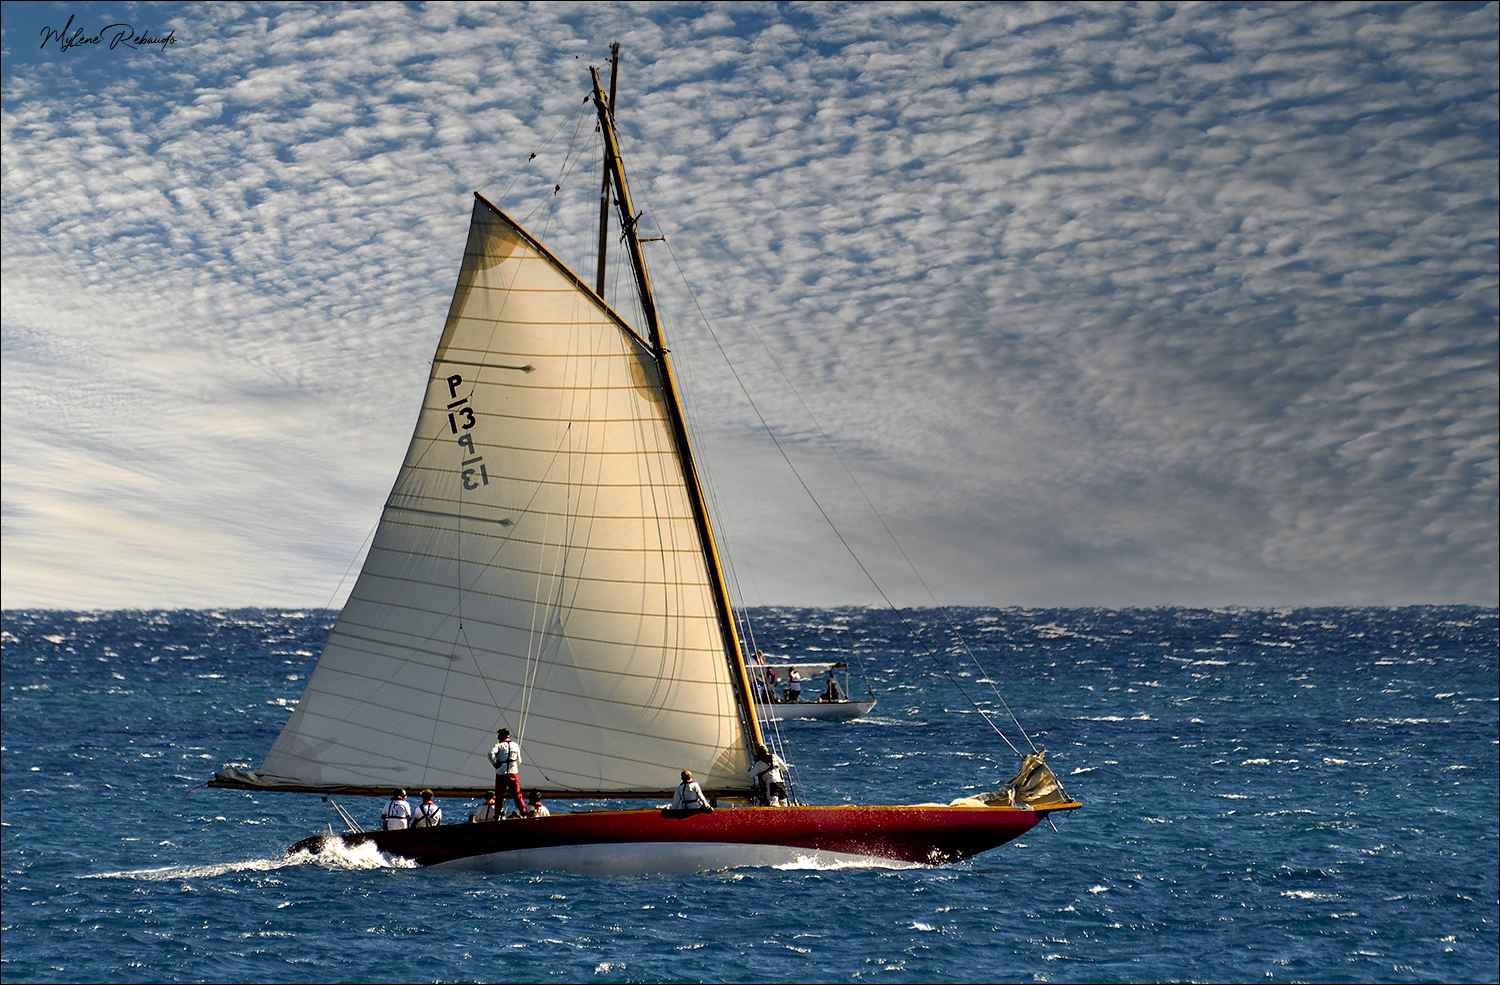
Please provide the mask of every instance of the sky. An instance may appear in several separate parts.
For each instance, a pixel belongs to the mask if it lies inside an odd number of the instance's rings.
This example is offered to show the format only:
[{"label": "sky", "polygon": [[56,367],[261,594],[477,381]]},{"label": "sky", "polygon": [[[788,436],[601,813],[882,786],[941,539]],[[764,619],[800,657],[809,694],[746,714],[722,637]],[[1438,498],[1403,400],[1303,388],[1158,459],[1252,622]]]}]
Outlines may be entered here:
[{"label": "sky", "polygon": [[[407,447],[461,258],[474,190],[497,202],[591,281],[600,172],[587,73],[621,43],[618,118],[630,175],[662,308],[741,595],[748,605],[1230,606],[1497,604],[1497,280],[1500,18],[1493,4],[208,4],[7,3],[3,26],[0,587],[4,607],[77,609],[340,605]],[[633,319],[626,275],[612,265],[607,295]]]}]

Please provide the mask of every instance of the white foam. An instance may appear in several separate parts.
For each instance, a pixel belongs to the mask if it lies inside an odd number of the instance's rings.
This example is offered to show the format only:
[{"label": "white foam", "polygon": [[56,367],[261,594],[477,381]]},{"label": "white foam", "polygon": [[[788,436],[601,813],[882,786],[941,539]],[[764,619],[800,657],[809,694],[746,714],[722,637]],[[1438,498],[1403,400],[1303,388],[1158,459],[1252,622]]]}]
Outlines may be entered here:
[{"label": "white foam", "polygon": [[135,879],[147,881],[164,881],[209,878],[241,872],[259,872],[270,871],[301,863],[293,858],[285,857],[273,859],[259,859],[237,862],[195,866],[175,866],[101,873],[86,875],[80,878],[107,879]]},{"label": "white foam", "polygon": [[185,865],[92,874],[80,878],[109,878],[166,881],[189,879],[209,879],[242,872],[267,872],[287,867],[313,864],[332,869],[350,870],[416,867],[413,861],[383,854],[370,842],[350,847],[334,841],[317,854],[301,851],[280,857],[204,865]]}]

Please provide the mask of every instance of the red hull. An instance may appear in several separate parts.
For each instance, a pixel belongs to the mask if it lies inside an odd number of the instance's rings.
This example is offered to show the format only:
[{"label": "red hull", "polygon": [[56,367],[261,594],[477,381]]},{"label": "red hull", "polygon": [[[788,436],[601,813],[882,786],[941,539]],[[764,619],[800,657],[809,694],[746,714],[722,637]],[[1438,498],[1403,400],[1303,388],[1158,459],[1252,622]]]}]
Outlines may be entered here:
[{"label": "red hull", "polygon": [[429,865],[533,849],[557,849],[571,846],[648,845],[748,845],[830,852],[910,863],[939,864],[962,860],[1014,839],[1034,826],[1042,815],[1032,810],[997,807],[832,806],[828,807],[722,808],[706,815],[656,810],[605,811],[557,815],[546,818],[448,825],[432,828],[372,832],[342,836],[348,846],[370,842],[384,852]]}]

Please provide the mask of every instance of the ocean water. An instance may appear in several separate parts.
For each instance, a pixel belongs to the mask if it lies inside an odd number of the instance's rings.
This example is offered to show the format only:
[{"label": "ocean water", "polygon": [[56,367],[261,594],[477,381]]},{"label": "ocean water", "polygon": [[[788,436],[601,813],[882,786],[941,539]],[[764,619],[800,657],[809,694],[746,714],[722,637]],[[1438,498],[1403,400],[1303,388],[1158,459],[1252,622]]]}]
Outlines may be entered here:
[{"label": "ocean water", "polygon": [[[913,981],[1496,981],[1500,973],[1500,792],[1497,610],[1465,608],[1222,610],[954,610],[973,657],[938,639],[935,659],[888,613],[860,610],[754,610],[760,644],[770,653],[854,652],[879,703],[874,716],[852,723],[788,723],[784,731],[809,803],[942,801],[1000,784],[1017,760],[962,693],[991,708],[987,671],[1083,810],[969,862],[947,868],[754,868],[684,876],[591,878],[549,873],[484,876],[417,869],[374,855],[317,861],[285,859],[284,847],[336,820],[318,797],[193,789],[224,765],[257,765],[294,706],[331,623],[331,613],[260,610],[87,613],[12,611],[3,614],[3,882],[0,886],[0,969],[5,981]],[[371,827],[379,805],[352,798],[340,802]],[[934,635],[941,618],[929,610],[913,618]]]}]

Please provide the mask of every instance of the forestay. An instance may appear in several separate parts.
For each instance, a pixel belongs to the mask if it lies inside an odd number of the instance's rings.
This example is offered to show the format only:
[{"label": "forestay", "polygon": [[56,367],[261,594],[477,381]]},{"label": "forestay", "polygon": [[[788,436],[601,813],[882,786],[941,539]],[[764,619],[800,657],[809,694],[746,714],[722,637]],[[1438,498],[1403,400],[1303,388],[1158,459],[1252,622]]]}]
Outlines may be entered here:
[{"label": "forestay", "polygon": [[492,770],[485,757],[498,726],[509,726],[523,741],[522,785],[583,795],[665,794],[688,767],[709,792],[746,792],[747,736],[731,679],[732,645],[726,642],[654,358],[647,344],[558,261],[501,212],[477,195],[465,259],[408,453],[382,515],[369,555],[296,710],[266,759],[254,786],[308,789],[384,789],[394,785],[458,792],[487,786]]}]

